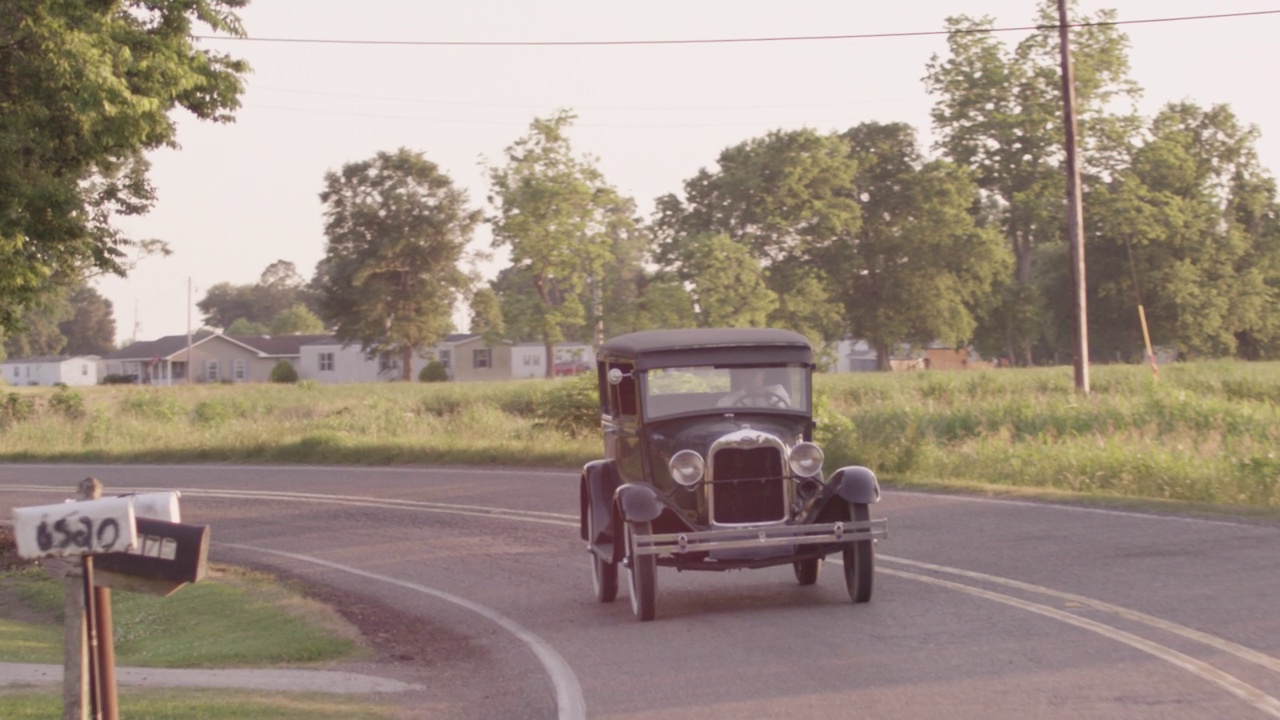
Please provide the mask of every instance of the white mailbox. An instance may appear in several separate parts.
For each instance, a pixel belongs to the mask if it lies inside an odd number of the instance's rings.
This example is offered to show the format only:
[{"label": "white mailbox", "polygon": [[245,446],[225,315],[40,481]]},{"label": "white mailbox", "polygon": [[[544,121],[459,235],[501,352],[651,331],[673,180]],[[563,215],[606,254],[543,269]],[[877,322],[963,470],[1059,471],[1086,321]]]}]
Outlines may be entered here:
[{"label": "white mailbox", "polygon": [[133,501],[135,517],[177,523],[181,523],[179,504],[179,493],[175,491],[168,491],[164,492],[142,493],[122,496]]},{"label": "white mailbox", "polygon": [[137,538],[133,500],[125,496],[101,499],[13,509],[14,525],[18,555],[25,558],[73,556],[126,551],[136,544]]}]

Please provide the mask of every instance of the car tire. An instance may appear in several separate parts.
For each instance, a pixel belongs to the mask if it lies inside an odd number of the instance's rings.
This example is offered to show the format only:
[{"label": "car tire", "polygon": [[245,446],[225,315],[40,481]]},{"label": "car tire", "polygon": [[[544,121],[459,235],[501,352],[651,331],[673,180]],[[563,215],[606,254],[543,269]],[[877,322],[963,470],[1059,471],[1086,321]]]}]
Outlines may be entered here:
[{"label": "car tire", "polygon": [[641,622],[654,620],[656,608],[656,557],[652,555],[635,555],[634,550],[636,536],[651,535],[651,527],[649,522],[626,523],[626,554],[628,561],[628,572],[630,600],[633,613]]},{"label": "car tire", "polygon": [[[618,588],[618,565],[600,556],[593,546],[589,546],[588,550],[592,564],[592,579],[593,589],[596,599],[602,603],[611,603],[616,599]],[[593,544],[598,534],[595,527],[594,514],[588,506],[587,515],[588,537]]]},{"label": "car tire", "polygon": [[793,567],[796,579],[799,585],[803,586],[812,585],[816,583],[820,573],[821,565],[821,558],[814,558],[806,560],[798,561],[793,563]]},{"label": "car tire", "polygon": [[[874,567],[874,548],[872,539],[851,542],[845,545],[842,555],[846,587],[853,603],[865,603],[871,599],[873,587]],[[859,503],[850,505],[853,522],[862,522],[870,520],[869,505]]]}]

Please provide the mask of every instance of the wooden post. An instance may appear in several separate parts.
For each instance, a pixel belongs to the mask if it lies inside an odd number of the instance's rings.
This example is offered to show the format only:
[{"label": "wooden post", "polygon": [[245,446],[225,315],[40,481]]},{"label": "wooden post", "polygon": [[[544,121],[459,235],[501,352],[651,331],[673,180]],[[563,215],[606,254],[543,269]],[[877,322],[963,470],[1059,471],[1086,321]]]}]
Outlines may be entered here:
[{"label": "wooden post", "polygon": [[1065,150],[1068,179],[1068,223],[1073,291],[1074,324],[1075,388],[1084,395],[1090,394],[1083,226],[1081,179],[1078,161],[1078,149],[1075,104],[1074,76],[1071,58],[1066,0],[1058,0],[1060,45],[1066,146]]},{"label": "wooden post", "polygon": [[88,720],[89,702],[87,629],[83,585],[83,569],[79,562],[74,562],[64,578],[64,663],[63,690],[64,720]]}]

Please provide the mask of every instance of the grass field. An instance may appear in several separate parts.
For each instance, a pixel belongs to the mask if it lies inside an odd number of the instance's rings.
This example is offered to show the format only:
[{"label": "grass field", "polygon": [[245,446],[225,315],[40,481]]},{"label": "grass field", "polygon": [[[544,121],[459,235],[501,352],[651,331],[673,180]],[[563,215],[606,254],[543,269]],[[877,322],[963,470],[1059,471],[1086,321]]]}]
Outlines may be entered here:
[{"label": "grass field", "polygon": [[[816,377],[817,439],[827,451],[827,468],[848,464],[867,464],[889,485],[996,489],[1225,506],[1266,512],[1280,507],[1280,364],[1221,361],[1163,366],[1157,380],[1147,366],[1094,366],[1089,397],[1075,392],[1071,368],[823,374]],[[169,387],[108,386],[58,391],[48,388],[0,388],[0,461],[173,462],[236,461],[373,465],[450,464],[573,467],[602,454],[594,377],[567,380],[478,383],[327,385],[200,385]]]},{"label": "grass field", "polygon": [[[298,588],[267,575],[215,564],[208,578],[164,598],[130,593],[112,593],[113,621],[117,665],[123,666],[185,668],[236,667],[314,667],[335,661],[360,659],[369,656],[356,631],[328,607],[305,598]],[[208,719],[377,718],[393,716],[391,704],[356,696],[126,687],[119,690],[121,717],[140,720],[203,718]],[[0,661],[62,664],[64,655],[63,584],[41,568],[31,567],[0,571]],[[62,711],[62,686],[0,689],[0,718],[7,720],[59,717]]]}]

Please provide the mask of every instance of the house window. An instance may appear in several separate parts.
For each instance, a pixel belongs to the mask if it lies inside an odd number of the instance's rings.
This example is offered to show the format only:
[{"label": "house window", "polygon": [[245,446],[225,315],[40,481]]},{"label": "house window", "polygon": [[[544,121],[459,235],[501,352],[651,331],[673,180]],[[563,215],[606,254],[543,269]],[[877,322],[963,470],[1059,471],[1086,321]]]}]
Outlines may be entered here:
[{"label": "house window", "polygon": [[217,382],[219,379],[219,369],[217,360],[205,360],[205,380],[209,382]]},{"label": "house window", "polygon": [[379,356],[379,371],[383,372],[400,367],[399,366],[398,359],[389,352],[382,352]]},{"label": "house window", "polygon": [[319,371],[334,371],[334,353],[319,353]]},{"label": "house window", "polygon": [[247,379],[247,374],[246,361],[243,359],[235,359],[233,362],[233,378],[238,381],[243,381]]},{"label": "house window", "polygon": [[89,367],[87,364],[82,364],[82,376],[86,376],[88,375]]},{"label": "house window", "polygon": [[523,359],[523,364],[526,366],[541,366],[541,356],[537,355],[525,355]]},{"label": "house window", "polygon": [[439,360],[446,370],[450,368],[451,360],[451,351],[446,349],[447,350],[441,350],[439,354]]},{"label": "house window", "polygon": [[491,365],[491,360],[490,349],[486,348],[473,350],[473,368],[489,368]]},{"label": "house window", "polygon": [[13,370],[13,376],[16,378],[20,377],[20,368],[14,365]]}]

